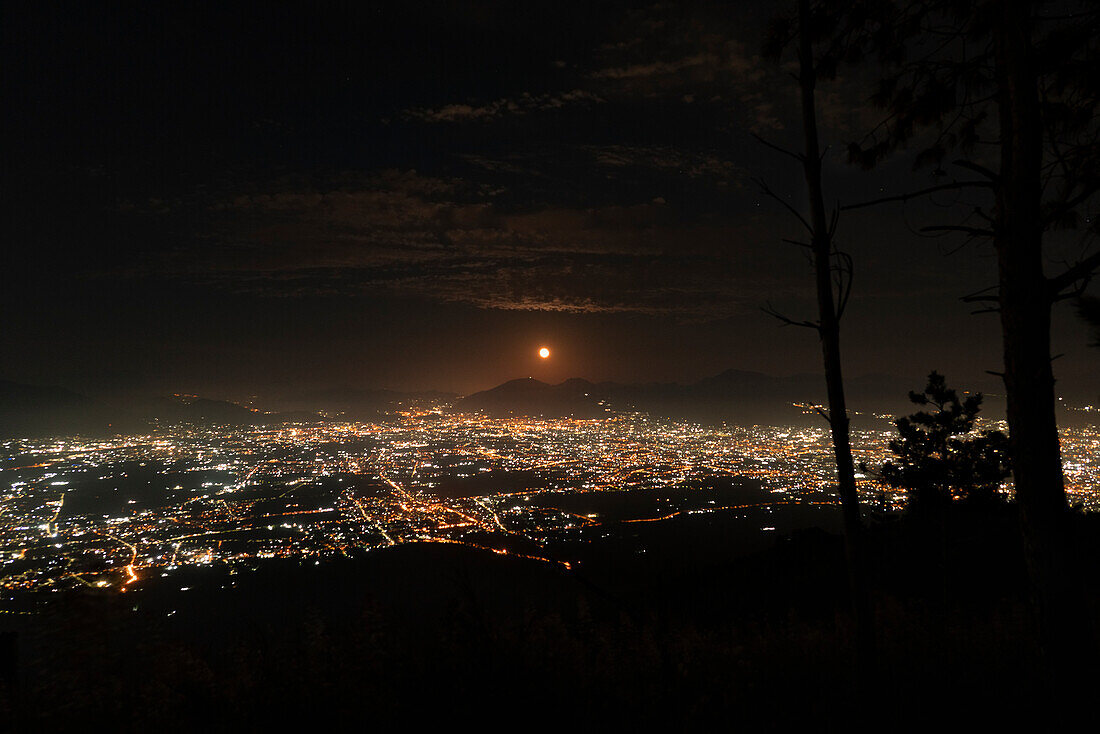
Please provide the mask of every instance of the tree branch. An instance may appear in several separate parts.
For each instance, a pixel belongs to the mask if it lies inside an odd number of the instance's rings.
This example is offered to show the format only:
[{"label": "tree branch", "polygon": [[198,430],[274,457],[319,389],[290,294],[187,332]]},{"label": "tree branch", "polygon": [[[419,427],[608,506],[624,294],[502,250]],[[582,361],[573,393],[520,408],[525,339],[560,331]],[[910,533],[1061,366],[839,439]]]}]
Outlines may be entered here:
[{"label": "tree branch", "polygon": [[989,189],[993,187],[992,182],[984,181],[965,181],[939,185],[903,194],[892,196],[841,206],[840,210],[844,211],[867,207],[889,202],[904,201],[941,191],[956,190],[966,188],[982,188]]},{"label": "tree branch", "polygon": [[979,217],[984,220],[992,226],[995,222],[994,218],[984,212],[980,206],[979,207],[975,207],[973,213]]},{"label": "tree branch", "polygon": [[1058,276],[1047,279],[1048,294],[1053,299],[1066,288],[1081,280],[1088,280],[1100,266],[1100,251],[1098,251],[1068,269]]},{"label": "tree branch", "polygon": [[979,290],[961,297],[960,300],[965,303],[993,303],[997,305],[991,307],[981,308],[971,312],[971,316],[985,313],[998,312],[1000,309],[1000,300],[999,293],[990,293],[999,289],[999,285],[994,285]]},{"label": "tree branch", "polygon": [[963,159],[958,159],[953,161],[953,165],[973,171],[989,178],[992,183],[999,179],[999,175],[995,172],[974,162]]},{"label": "tree branch", "polygon": [[781,241],[790,244],[794,245],[808,249],[812,249],[812,245],[808,243],[792,239],[786,238],[781,238]]},{"label": "tree branch", "polygon": [[806,320],[802,321],[797,321],[788,317],[777,310],[769,303],[760,310],[782,322],[782,326],[797,326],[806,328],[810,328],[816,331],[820,331],[820,324]]},{"label": "tree branch", "polygon": [[1076,195],[1058,203],[1049,215],[1044,218],[1044,224],[1049,225],[1057,220],[1062,216],[1073,210],[1077,206],[1090,198],[1100,190],[1100,185],[1085,186],[1083,190]]},{"label": "tree branch", "polygon": [[796,217],[810,234],[812,239],[814,235],[814,230],[807,220],[791,205],[771,190],[763,179],[752,179],[761,190],[761,192],[783,205],[792,215]]},{"label": "tree branch", "polygon": [[992,230],[972,227],[961,225],[936,225],[932,226],[923,227],[918,231],[925,232],[959,232],[968,234],[974,237],[994,237],[996,233]]},{"label": "tree branch", "polygon": [[800,163],[804,162],[805,158],[803,154],[779,146],[768,141],[761,136],[755,133],[750,134],[759,142],[769,148],[785,155],[792,157]]},{"label": "tree branch", "polygon": [[846,307],[850,298],[853,281],[853,262],[851,256],[847,253],[838,250],[836,253],[837,258],[841,261],[841,265],[838,269],[838,296],[836,312],[836,317],[838,321],[842,318]]}]

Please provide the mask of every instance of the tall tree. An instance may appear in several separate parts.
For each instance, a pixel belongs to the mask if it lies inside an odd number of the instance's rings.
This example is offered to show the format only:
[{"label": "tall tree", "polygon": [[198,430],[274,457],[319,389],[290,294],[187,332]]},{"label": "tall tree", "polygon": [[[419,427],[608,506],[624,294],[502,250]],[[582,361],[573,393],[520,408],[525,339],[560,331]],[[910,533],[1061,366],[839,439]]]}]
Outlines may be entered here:
[{"label": "tall tree", "polygon": [[[850,147],[851,158],[868,167],[907,142],[924,143],[918,162],[933,164],[942,177],[946,159],[979,179],[941,184],[931,188],[989,188],[992,204],[974,206],[965,221],[926,227],[927,231],[952,231],[992,241],[998,259],[998,284],[968,299],[988,303],[1000,316],[1011,455],[1024,544],[1042,649],[1055,685],[1073,684],[1073,664],[1095,644],[1073,569],[1074,559],[1057,428],[1051,349],[1051,309],[1057,301],[1077,295],[1100,264],[1100,250],[1094,249],[1100,221],[1077,213],[1093,204],[1100,187],[1100,149],[1098,49],[1100,45],[1100,6],[1070,2],[1048,3],[1037,0],[987,0],[975,3],[952,0],[876,1],[859,4],[865,37],[893,70],[883,81],[876,98],[889,113],[877,136]],[[1079,259],[1048,276],[1044,244],[1054,229],[1073,229],[1092,219],[1079,243]],[[912,198],[917,192],[868,203]]]},{"label": "tall tree", "polygon": [[827,36],[832,12],[815,12],[810,0],[798,0],[796,17],[779,16],[773,21],[765,45],[765,54],[778,62],[787,46],[796,49],[801,120],[802,151],[789,151],[762,140],[765,144],[797,159],[801,165],[807,191],[809,216],[802,215],[771,190],[762,179],[757,182],[765,193],[783,204],[803,225],[810,241],[796,243],[808,250],[813,264],[818,319],[799,321],[789,318],[769,306],[766,310],[786,324],[808,327],[817,333],[821,344],[828,405],[827,411],[820,411],[829,423],[837,472],[837,482],[843,518],[847,569],[855,623],[858,665],[861,674],[868,675],[875,662],[875,625],[868,587],[863,545],[863,532],[851,445],[850,422],[846,405],[841,356],[840,322],[851,291],[852,261],[848,254],[838,249],[835,236],[840,210],[828,211],[825,204],[822,176],[822,153],[817,122],[816,87],[819,78],[831,76],[834,65],[825,62],[824,73],[815,49],[815,41]]}]

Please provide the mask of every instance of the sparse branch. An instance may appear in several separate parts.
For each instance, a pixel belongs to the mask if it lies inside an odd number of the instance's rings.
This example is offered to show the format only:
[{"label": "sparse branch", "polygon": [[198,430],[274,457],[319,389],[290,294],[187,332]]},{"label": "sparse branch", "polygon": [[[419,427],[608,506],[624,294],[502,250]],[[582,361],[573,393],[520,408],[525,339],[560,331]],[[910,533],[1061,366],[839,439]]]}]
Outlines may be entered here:
[{"label": "sparse branch", "polygon": [[963,181],[934,186],[919,190],[897,195],[841,206],[840,210],[845,211],[892,202],[904,201],[942,191],[957,190],[968,188],[978,188],[991,189],[994,185],[989,181]]},{"label": "sparse branch", "polygon": [[1085,202],[1100,190],[1100,184],[1085,186],[1079,193],[1060,202],[1045,219],[1045,224],[1049,224],[1056,221],[1079,205]]},{"label": "sparse branch", "polygon": [[841,263],[838,267],[838,295],[836,312],[838,320],[842,317],[851,294],[853,279],[853,262],[851,256],[847,253],[838,250],[835,254]]},{"label": "sparse branch", "polygon": [[761,192],[778,202],[786,208],[788,212],[798,219],[798,220],[810,234],[812,238],[814,234],[813,228],[807,220],[788,202],[771,190],[763,179],[752,179],[760,188]]},{"label": "sparse branch", "polygon": [[967,234],[973,237],[991,237],[995,236],[994,230],[966,226],[962,225],[936,225],[934,226],[927,226],[920,229],[921,232],[958,232]]},{"label": "sparse branch", "polygon": [[808,249],[812,249],[812,244],[788,238],[781,238],[781,241],[790,244],[798,246],[804,248]]},{"label": "sparse branch", "polygon": [[999,179],[999,175],[995,172],[981,165],[965,159],[958,159],[953,161],[953,165],[976,172],[989,178],[992,183]]},{"label": "sparse branch", "polygon": [[1087,281],[1100,266],[1100,250],[1087,257],[1057,276],[1047,279],[1048,293],[1051,298],[1057,297],[1062,291],[1076,283],[1083,280]]},{"label": "sparse branch", "polygon": [[980,206],[974,208],[973,214],[984,220],[992,226],[995,222],[994,218],[984,212]]},{"label": "sparse branch", "polygon": [[780,321],[782,326],[797,326],[812,329],[816,331],[820,331],[820,326],[818,323],[806,320],[800,321],[795,320],[783,314],[776,309],[768,302],[761,310],[765,313]]},{"label": "sparse branch", "polygon": [[993,285],[963,296],[959,299],[964,303],[983,302],[995,302],[999,303],[1000,299],[999,293],[995,292],[991,294],[991,291],[999,291],[999,285]]},{"label": "sparse branch", "polygon": [[801,164],[805,159],[804,155],[795,151],[790,150],[777,145],[770,142],[761,136],[755,133],[750,133],[758,142],[775,151],[795,159]]},{"label": "sparse branch", "polygon": [[[1062,151],[1050,120],[1048,116],[1044,116],[1043,120],[1051,148],[1054,154],[1055,159],[1052,163],[1050,173],[1043,182],[1043,189],[1045,192],[1046,186],[1053,174],[1056,167],[1060,167],[1067,180],[1071,178],[1067,157]],[[1048,104],[1049,102],[1045,89],[1041,90],[1041,98],[1044,105]]]},{"label": "sparse branch", "polygon": [[1082,280],[1079,285],[1075,287],[1071,290],[1057,295],[1053,297],[1052,302],[1057,303],[1068,300],[1077,299],[1082,295],[1085,286],[1087,286],[1087,280]]},{"label": "sparse branch", "polygon": [[976,316],[979,314],[997,314],[1001,309],[1001,296],[995,293],[987,293],[990,288],[986,288],[979,292],[958,298],[965,304],[994,304],[991,306],[970,311],[970,316]]}]

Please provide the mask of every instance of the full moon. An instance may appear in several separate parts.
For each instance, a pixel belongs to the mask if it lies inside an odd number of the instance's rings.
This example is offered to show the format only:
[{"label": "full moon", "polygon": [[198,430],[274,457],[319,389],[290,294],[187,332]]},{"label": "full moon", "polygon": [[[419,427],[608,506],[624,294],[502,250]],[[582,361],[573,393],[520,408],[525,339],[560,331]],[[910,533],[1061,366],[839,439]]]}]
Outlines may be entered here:
[{"label": "full moon", "polygon": [[550,354],[550,350],[546,347],[543,347],[538,350],[538,354],[540,358],[545,359],[549,358]]}]

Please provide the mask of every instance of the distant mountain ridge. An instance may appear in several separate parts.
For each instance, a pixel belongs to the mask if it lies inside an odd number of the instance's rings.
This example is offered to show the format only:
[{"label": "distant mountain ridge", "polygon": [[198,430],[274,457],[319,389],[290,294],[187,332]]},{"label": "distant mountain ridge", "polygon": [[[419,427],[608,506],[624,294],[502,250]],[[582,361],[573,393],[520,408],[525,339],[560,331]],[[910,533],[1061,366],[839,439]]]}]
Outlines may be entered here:
[{"label": "distant mountain ridge", "polygon": [[124,405],[112,405],[61,387],[32,385],[0,380],[0,437],[16,437],[79,435],[101,436],[145,431],[156,424],[181,424],[242,426],[317,421],[325,419],[348,420],[380,420],[399,406],[425,401],[446,401],[454,398],[452,394],[435,392],[405,393],[388,390],[364,390],[349,388],[336,388],[299,395],[273,403],[281,410],[262,411],[233,402],[190,395],[177,395],[129,401]]},{"label": "distant mountain ridge", "polygon": [[259,411],[228,401],[197,397],[186,399],[173,397],[156,399],[138,405],[138,411],[145,420],[166,423],[183,423],[229,425],[243,425],[277,423],[300,419],[318,419],[317,413],[292,415]]},{"label": "distant mountain ridge", "polygon": [[[821,421],[810,406],[824,403],[824,380],[821,375],[805,374],[774,376],[756,372],[731,369],[689,384],[671,383],[628,384],[612,382],[593,383],[576,377],[553,386],[533,378],[511,380],[493,388],[466,396],[454,403],[457,410],[482,412],[499,417],[527,415],[531,416],[593,418],[605,416],[610,412],[641,411],[660,416],[704,422],[727,422],[796,424]],[[876,374],[849,379],[845,385],[851,411],[878,412],[891,415],[912,412],[907,399],[908,391],[918,386],[915,381],[889,375]]]},{"label": "distant mountain ridge", "polygon": [[141,423],[135,416],[78,393],[56,386],[38,386],[0,380],[0,436],[31,436],[72,434],[105,435],[134,429]]},{"label": "distant mountain ridge", "polygon": [[464,411],[483,412],[499,417],[522,415],[556,417],[596,418],[606,415],[611,409],[600,396],[606,391],[599,386],[580,378],[572,378],[556,385],[551,385],[532,378],[521,378],[506,382],[496,387],[461,398],[456,403],[456,408]]},{"label": "distant mountain ridge", "polygon": [[142,431],[157,423],[187,423],[207,425],[240,425],[277,423],[295,420],[318,420],[317,413],[263,413],[232,402],[192,396],[185,398],[174,396],[130,403],[123,407],[108,404],[61,387],[29,385],[0,380],[0,436],[20,436],[24,437],[74,435],[100,436]]},{"label": "distant mountain ridge", "polygon": [[273,402],[281,409],[295,411],[323,411],[328,417],[355,420],[375,420],[399,405],[407,405],[423,402],[447,402],[457,398],[455,394],[436,391],[405,392],[386,389],[365,389],[346,386],[305,391],[289,395]]},{"label": "distant mountain ridge", "polygon": [[[238,425],[269,425],[287,422],[331,420],[390,420],[403,407],[449,403],[457,411],[480,412],[497,417],[523,416],[601,418],[615,413],[641,411],[655,416],[706,423],[777,425],[822,425],[812,406],[824,403],[824,379],[815,373],[782,376],[732,369],[691,383],[653,383],[633,384],[572,378],[553,385],[531,378],[514,379],[490,389],[461,397],[441,392],[408,392],[340,387],[298,393],[270,402],[275,411],[260,411],[229,401],[182,395],[112,405],[61,387],[27,385],[0,379],[0,436],[106,435],[145,431],[153,424]],[[876,374],[846,379],[846,395],[856,426],[878,414],[875,423],[881,427],[881,418],[912,413],[916,407],[908,401],[908,392],[923,386],[923,379]],[[1077,408],[1059,411],[1061,425],[1097,424],[1096,412],[1086,413]],[[1003,397],[987,394],[982,415],[994,419],[1003,418]]]}]

